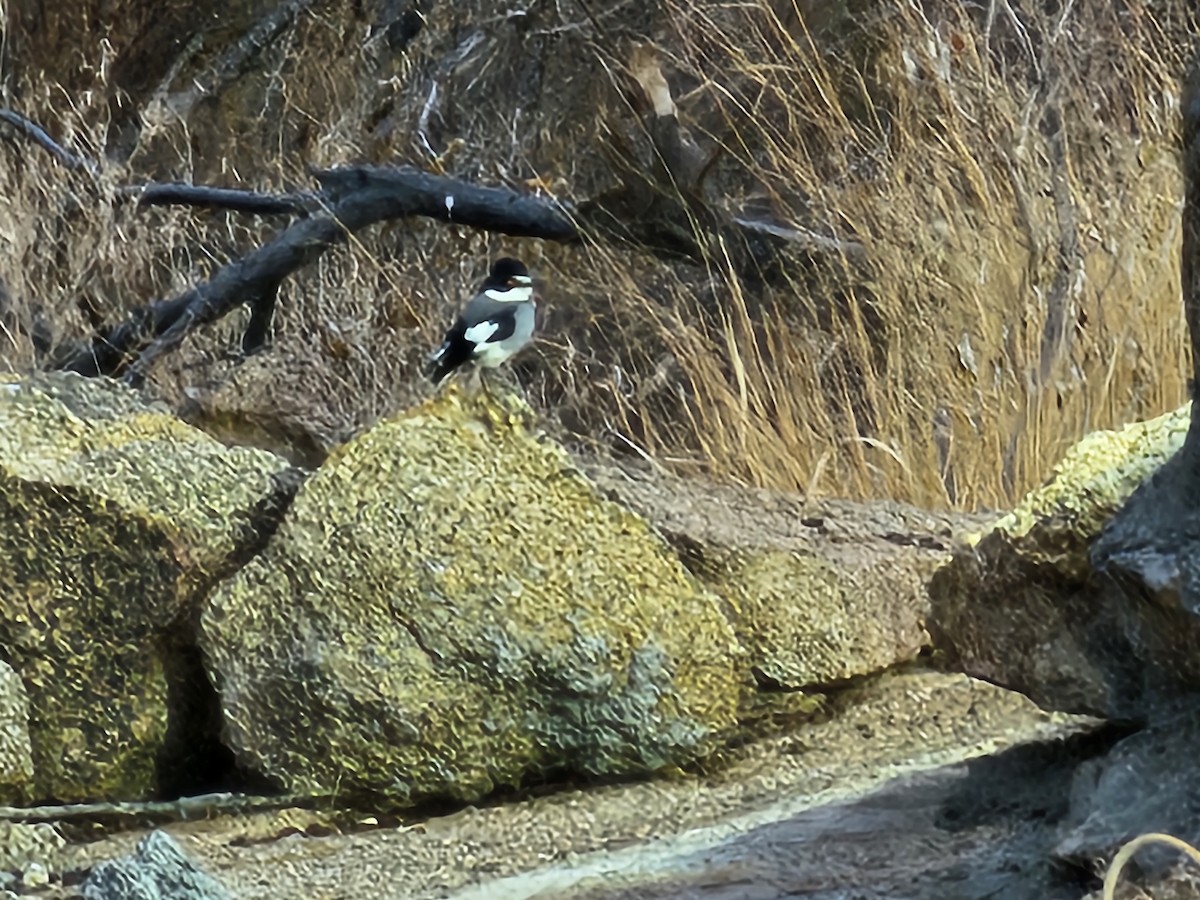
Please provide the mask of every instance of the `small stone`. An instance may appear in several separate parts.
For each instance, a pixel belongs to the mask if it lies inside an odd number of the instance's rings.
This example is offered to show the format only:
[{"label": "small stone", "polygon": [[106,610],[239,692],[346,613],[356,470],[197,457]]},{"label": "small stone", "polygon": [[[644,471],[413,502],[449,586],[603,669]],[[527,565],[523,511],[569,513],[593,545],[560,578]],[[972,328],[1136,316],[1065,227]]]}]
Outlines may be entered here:
[{"label": "small stone", "polygon": [[[0,871],[23,871],[31,862],[48,860],[66,843],[64,839],[53,826],[46,824],[30,824],[6,822],[0,822]],[[5,886],[0,879],[0,887]]]},{"label": "small stone", "polygon": [[230,895],[223,885],[197,867],[183,852],[176,842],[162,830],[156,830],[140,841],[133,855],[102,863],[94,867],[82,886],[84,900],[230,900]]},{"label": "small stone", "polygon": [[44,887],[49,884],[50,879],[50,875],[49,871],[45,865],[39,862],[31,862],[25,866],[21,878],[22,883],[25,888],[34,889]]}]

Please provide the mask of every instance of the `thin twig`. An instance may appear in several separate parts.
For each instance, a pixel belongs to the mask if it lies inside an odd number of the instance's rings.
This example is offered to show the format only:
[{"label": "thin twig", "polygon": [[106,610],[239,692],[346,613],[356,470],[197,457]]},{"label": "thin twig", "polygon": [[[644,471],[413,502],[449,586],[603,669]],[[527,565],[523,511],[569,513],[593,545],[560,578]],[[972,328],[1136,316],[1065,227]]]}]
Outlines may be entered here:
[{"label": "thin twig", "polygon": [[733,217],[732,221],[744,230],[771,236],[816,252],[842,254],[849,258],[866,260],[866,249],[862,244],[856,241],[838,239],[821,235],[805,229],[793,228],[769,222],[741,217]]},{"label": "thin twig", "polygon": [[212,793],[166,801],[133,802],[129,801],[84,803],[25,807],[0,806],[0,821],[26,822],[89,818],[100,816],[168,816],[180,819],[185,819],[213,812],[242,812],[313,805],[321,800],[310,796],[292,795],[272,797],[230,793]]},{"label": "thin twig", "polygon": [[298,193],[282,195],[273,195],[245,189],[222,188],[179,183],[151,183],[122,188],[119,193],[137,197],[138,207],[153,206],[182,205],[201,208],[222,209],[264,215],[297,214],[304,215],[319,207],[319,198],[313,193]]},{"label": "thin twig", "polygon": [[99,169],[96,162],[68,150],[58,143],[40,126],[31,120],[11,110],[0,108],[0,121],[12,127],[53,155],[63,165],[72,170],[83,169],[93,174]]},{"label": "thin twig", "polygon": [[1110,864],[1105,875],[1101,900],[1114,900],[1117,886],[1123,869],[1136,853],[1145,846],[1156,843],[1165,844],[1179,851],[1193,861],[1200,865],[1200,851],[1182,839],[1163,833],[1150,832],[1141,835],[1127,842],[1117,853]]}]

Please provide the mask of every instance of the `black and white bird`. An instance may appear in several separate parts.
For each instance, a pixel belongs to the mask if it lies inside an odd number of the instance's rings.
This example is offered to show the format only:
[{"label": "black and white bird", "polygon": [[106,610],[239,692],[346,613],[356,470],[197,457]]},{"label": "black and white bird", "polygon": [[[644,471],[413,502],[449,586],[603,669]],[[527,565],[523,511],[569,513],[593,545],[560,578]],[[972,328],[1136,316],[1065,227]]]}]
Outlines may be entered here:
[{"label": "black and white bird", "polygon": [[465,365],[480,369],[500,366],[532,341],[536,318],[536,303],[532,280],[524,264],[513,258],[505,257],[494,262],[487,277],[446,334],[443,343],[430,359],[429,375],[434,384],[438,384],[451,373]]}]

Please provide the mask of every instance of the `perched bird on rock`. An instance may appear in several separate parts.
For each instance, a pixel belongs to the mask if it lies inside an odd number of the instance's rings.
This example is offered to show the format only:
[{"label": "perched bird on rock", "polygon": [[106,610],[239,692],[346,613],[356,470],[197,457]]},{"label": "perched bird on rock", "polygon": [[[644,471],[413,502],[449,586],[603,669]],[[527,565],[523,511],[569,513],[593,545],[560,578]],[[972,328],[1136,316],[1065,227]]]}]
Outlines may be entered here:
[{"label": "perched bird on rock", "polygon": [[535,327],[536,305],[532,280],[525,265],[516,259],[507,257],[496,260],[474,297],[468,302],[447,333],[441,346],[430,358],[429,376],[435,385],[460,367],[469,366],[476,370],[500,366],[532,341]]}]

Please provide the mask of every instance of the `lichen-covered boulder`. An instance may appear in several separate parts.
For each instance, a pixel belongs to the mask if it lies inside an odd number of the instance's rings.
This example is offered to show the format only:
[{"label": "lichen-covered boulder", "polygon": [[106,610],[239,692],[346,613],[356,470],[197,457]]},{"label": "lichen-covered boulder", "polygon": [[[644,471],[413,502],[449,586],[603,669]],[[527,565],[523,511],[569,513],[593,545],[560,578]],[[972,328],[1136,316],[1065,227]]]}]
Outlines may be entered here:
[{"label": "lichen-covered boulder", "polygon": [[1067,453],[1046,485],[1026,496],[1016,509],[965,545],[931,578],[931,632],[951,663],[968,674],[1026,693],[1043,706],[1066,711],[1137,717],[1180,686],[1156,685],[1155,661],[1138,652],[1133,640],[1144,643],[1150,633],[1160,632],[1167,643],[1179,642],[1179,622],[1166,618],[1154,604],[1112,579],[1098,578],[1092,570],[1088,551],[1109,521],[1144,480],[1161,468],[1181,447],[1189,425],[1190,405],[1152,420],[1089,435]]},{"label": "lichen-covered boulder", "polygon": [[0,660],[0,796],[15,799],[25,799],[32,786],[33,766],[29,730],[29,708],[27,695],[19,677],[9,665]]},{"label": "lichen-covered boulder", "polygon": [[60,374],[0,379],[0,657],[19,674],[29,698],[29,725],[34,773],[28,793],[39,799],[140,798],[153,793],[170,720],[169,687],[179,689],[174,698],[187,703],[186,648],[201,594],[233,570],[275,522],[294,486],[294,469],[267,452],[229,448],[143,401],[133,392],[109,380]]},{"label": "lichen-covered boulder", "polygon": [[597,464],[588,472],[614,499],[645,516],[673,544],[687,567],[727,602],[725,608],[757,679],[765,685],[816,690],[914,659],[930,641],[923,624],[929,608],[925,585],[933,572],[949,555],[954,536],[982,522],[977,516],[930,513],[894,502],[805,501],[801,496],[774,491],[713,484],[656,472]]},{"label": "lichen-covered boulder", "polygon": [[430,795],[471,799],[546,771],[622,773],[650,771],[693,760],[734,724],[745,682],[734,635],[714,596],[700,588],[643,520],[599,496],[559,447],[531,432],[527,408],[512,399],[463,398],[454,387],[440,397],[382,423],[343,447],[304,485],[268,548],[208,599],[202,618],[202,645],[223,703],[227,740],[242,764],[296,792],[376,792],[401,803]]}]

